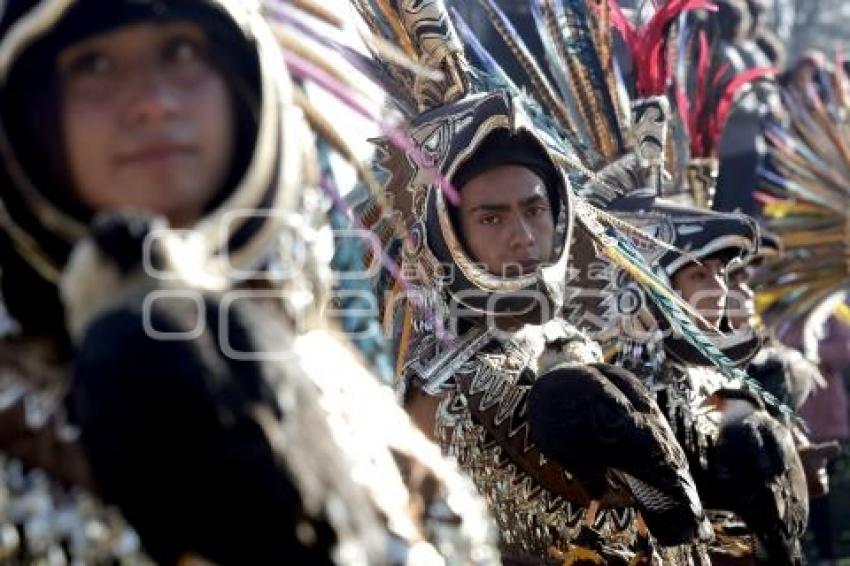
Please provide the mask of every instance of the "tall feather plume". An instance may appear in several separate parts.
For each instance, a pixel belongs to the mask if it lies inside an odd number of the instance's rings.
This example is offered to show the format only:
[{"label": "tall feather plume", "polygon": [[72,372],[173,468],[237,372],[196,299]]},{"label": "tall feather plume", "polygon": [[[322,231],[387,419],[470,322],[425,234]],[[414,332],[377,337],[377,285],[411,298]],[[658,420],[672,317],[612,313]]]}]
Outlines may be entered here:
[{"label": "tall feather plume", "polygon": [[512,92],[520,92],[518,87],[503,68],[492,56],[480,42],[477,36],[460,14],[453,6],[451,9],[452,18],[457,28],[459,35],[478,63],[478,67],[492,80],[497,82],[497,88],[504,88]]},{"label": "tall feather plume", "polygon": [[607,0],[587,0],[590,7],[595,30],[594,39],[602,69],[608,87],[607,91],[612,101],[616,115],[619,128],[621,134],[629,128],[631,124],[630,110],[628,106],[628,96],[626,88],[620,76],[614,51],[612,37],[611,8]]},{"label": "tall feather plume", "polygon": [[[430,2],[401,2],[394,0],[350,0],[367,29],[363,39],[371,53],[371,65],[381,67],[380,75],[387,90],[407,99],[406,105],[418,113],[459,99],[468,92],[466,61],[442,0]],[[402,63],[406,58],[422,67],[439,72],[438,76],[412,72],[410,66]],[[387,45],[397,47],[405,57],[387,56]]]},{"label": "tall feather plume", "polygon": [[[330,165],[330,154],[335,153],[350,163],[377,202],[382,202],[383,191],[369,168],[359,161],[351,147],[349,138],[328,119],[328,109],[316,106],[317,100],[310,97],[305,87],[307,82],[316,85],[333,95],[345,107],[361,115],[403,146],[402,132],[382,118],[380,102],[368,88],[369,75],[360,71],[348,61],[330,55],[348,48],[341,34],[343,20],[312,0],[300,0],[284,3],[269,0],[261,6],[282,49],[282,60],[293,79],[291,103],[303,112],[310,130],[317,138],[316,150],[319,164],[315,178],[334,205],[328,219],[335,229],[351,226],[362,227],[358,218],[350,213],[344,200],[340,198]],[[361,303],[369,281],[356,278],[345,278],[342,282],[343,291],[355,291],[339,295],[343,305],[339,323],[385,382],[392,378],[392,368],[389,362],[386,342],[378,331],[377,321]],[[362,247],[353,237],[339,241],[334,259],[335,270],[363,272]],[[400,279],[396,262],[381,251],[380,260],[387,270]],[[413,63],[404,67],[410,76],[416,77],[424,73]],[[438,335],[444,335],[437,321]]]},{"label": "tall feather plume", "polygon": [[569,110],[539,66],[537,62],[508,19],[493,0],[478,0],[482,10],[502,40],[509,49],[528,77],[536,98],[552,115],[562,128],[574,136],[578,136],[578,128],[571,118]]},{"label": "tall feather plume", "polygon": [[[386,92],[391,84],[404,89],[395,79],[399,77],[424,85],[428,82],[446,84],[445,66],[438,68],[427,67],[435,60],[431,50],[418,61],[408,60],[402,48],[389,43],[388,39],[367,35],[363,39],[384,58],[376,64],[373,57],[352,57],[356,52],[346,44],[335,22],[319,9],[305,12],[288,3],[269,2],[264,5],[265,12],[282,47],[282,59],[289,73],[297,82],[293,90],[293,103],[302,110],[313,132],[318,136],[323,158],[326,163],[328,151],[336,153],[352,165],[370,194],[366,208],[370,226],[365,226],[361,218],[351,212],[333,186],[333,182],[326,172],[322,180],[322,186],[333,201],[337,214],[335,221],[342,221],[341,215],[350,216],[350,222],[359,229],[366,229],[382,219],[390,229],[377,254],[381,264],[400,289],[408,289],[407,281],[402,276],[396,258],[389,253],[388,238],[403,240],[408,237],[406,229],[394,214],[381,186],[370,169],[357,160],[346,137],[338,130],[322,109],[315,107],[302,85],[310,83],[324,90],[352,112],[366,119],[384,134],[386,143],[396,145],[424,169],[432,173],[436,184],[444,190],[449,201],[458,202],[458,194],[433,165],[427,155],[413,143],[406,133],[383,116],[383,108],[365,87],[370,80]],[[414,295],[411,299],[441,339],[448,340],[449,335],[431,309]],[[371,246],[361,258],[360,264],[371,265]],[[343,323],[353,328],[365,321],[348,320]],[[346,264],[352,264],[352,248],[347,248]],[[399,30],[376,20],[373,26]],[[423,100],[413,97],[410,104],[419,105]],[[375,68],[381,68],[384,76],[373,74]],[[334,52],[343,54],[343,58],[328,57]],[[427,38],[421,40],[422,46],[428,42]]]},{"label": "tall feather plume", "polygon": [[[570,92],[566,70],[565,57],[563,52],[564,46],[553,40],[560,32],[554,16],[551,12],[551,6],[544,0],[531,0],[530,6],[534,22],[537,28],[537,32],[543,46],[546,66],[554,80],[562,97],[567,98]],[[571,112],[572,118],[576,120],[575,113]]]},{"label": "tall feather plume", "polygon": [[[550,55],[550,64],[557,63],[568,76],[566,97],[574,102],[580,121],[588,133],[591,144],[601,155],[603,162],[610,162],[624,151],[623,112],[617,108],[612,88],[616,81],[614,73],[609,30],[599,28],[604,22],[596,22],[584,0],[533,0],[539,33],[548,37],[546,42],[554,46],[554,57]],[[597,170],[602,163],[595,163],[593,168]]]},{"label": "tall feather plume", "polygon": [[475,33],[456,10],[451,9],[452,18],[456,25],[460,36],[476,63],[471,73],[473,83],[477,91],[488,91],[502,89],[512,93],[514,97],[522,103],[525,110],[537,127],[547,132],[553,140],[560,140],[564,145],[559,152],[553,155],[557,163],[566,169],[579,171],[589,178],[595,178],[594,172],[586,163],[599,161],[596,155],[582,140],[571,132],[565,130],[555,121],[551,111],[544,109],[537,100],[531,98],[519,88],[502,67],[481,43]]}]

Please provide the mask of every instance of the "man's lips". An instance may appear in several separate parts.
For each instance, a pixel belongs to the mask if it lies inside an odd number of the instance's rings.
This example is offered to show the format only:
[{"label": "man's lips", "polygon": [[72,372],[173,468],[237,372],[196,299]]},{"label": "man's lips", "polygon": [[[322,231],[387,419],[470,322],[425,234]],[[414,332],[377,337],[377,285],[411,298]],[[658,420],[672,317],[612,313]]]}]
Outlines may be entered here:
[{"label": "man's lips", "polygon": [[173,158],[190,156],[196,152],[195,147],[189,144],[171,143],[161,143],[142,147],[138,149],[120,153],[116,157],[116,162],[120,165],[128,165],[149,163],[153,163],[168,160]]},{"label": "man's lips", "polygon": [[538,260],[528,260],[520,262],[513,262],[506,265],[504,272],[506,276],[512,276],[525,275],[535,272],[542,262]]}]

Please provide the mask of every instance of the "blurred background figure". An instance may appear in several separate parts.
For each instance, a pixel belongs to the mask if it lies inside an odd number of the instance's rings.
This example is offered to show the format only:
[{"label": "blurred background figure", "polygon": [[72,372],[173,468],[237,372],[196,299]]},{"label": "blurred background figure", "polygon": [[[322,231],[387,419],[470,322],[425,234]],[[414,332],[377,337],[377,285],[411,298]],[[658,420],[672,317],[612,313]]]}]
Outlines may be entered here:
[{"label": "blurred background figure", "polygon": [[[812,545],[809,549],[809,558],[830,565],[836,559],[850,555],[845,538],[850,528],[848,510],[848,489],[850,485],[850,476],[848,468],[848,442],[850,438],[850,404],[848,392],[848,378],[850,374],[850,326],[838,316],[832,316],[822,328],[818,352],[820,360],[819,367],[826,383],[825,388],[815,390],[805,402],[799,411],[810,428],[810,436],[813,443],[839,441],[843,452],[832,460],[827,467],[829,491],[821,496],[811,499],[809,529]],[[789,343],[799,342],[798,328],[783,337]],[[844,313],[847,307],[843,305],[838,308],[838,313]]]},{"label": "blurred background figure", "polygon": [[[757,166],[764,152],[764,144],[761,132],[761,122],[770,115],[778,116],[780,103],[775,86],[765,81],[752,84],[749,90],[740,95],[721,139],[719,154],[721,163],[714,209],[727,211],[738,210],[754,215],[756,208],[751,194],[757,183]],[[726,45],[724,51],[729,64],[736,73],[755,68],[782,68],[786,57],[784,47],[778,36],[764,26],[764,14],[767,8],[765,0],[721,0],[717,2],[720,18],[720,33],[723,41]]]}]

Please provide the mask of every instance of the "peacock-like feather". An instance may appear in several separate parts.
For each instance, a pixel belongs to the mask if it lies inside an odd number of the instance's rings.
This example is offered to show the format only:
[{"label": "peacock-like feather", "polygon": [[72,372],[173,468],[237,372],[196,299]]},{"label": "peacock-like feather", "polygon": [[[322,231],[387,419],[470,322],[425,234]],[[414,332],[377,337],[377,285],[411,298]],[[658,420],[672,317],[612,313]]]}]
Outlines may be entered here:
[{"label": "peacock-like feather", "polygon": [[[537,24],[548,33],[556,47],[560,45],[558,63],[564,67],[570,78],[570,90],[567,96],[576,101],[578,109],[589,130],[594,146],[608,163],[625,150],[624,134],[626,130],[626,111],[618,106],[619,101],[615,96],[617,86],[608,20],[609,12],[607,4],[587,3],[582,0],[561,0],[562,4],[554,0],[536,0],[541,4],[540,17],[544,19],[545,25]],[[590,10],[595,8],[599,17],[595,22]]]}]

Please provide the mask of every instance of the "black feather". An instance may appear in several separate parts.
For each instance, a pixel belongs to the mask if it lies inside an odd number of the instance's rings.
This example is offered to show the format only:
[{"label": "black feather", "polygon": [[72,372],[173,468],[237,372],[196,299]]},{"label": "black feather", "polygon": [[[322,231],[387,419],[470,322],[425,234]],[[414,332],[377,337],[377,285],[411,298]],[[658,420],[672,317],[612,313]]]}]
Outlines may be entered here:
[{"label": "black feather", "polygon": [[808,514],[808,499],[805,475],[790,432],[785,426],[764,411],[756,411],[741,419],[724,425],[709,456],[710,472],[713,482],[712,498],[718,506],[735,512],[742,518],[758,539],[767,555],[769,564],[784,565],[802,564],[802,558],[799,540],[805,530]]},{"label": "black feather", "polygon": [[529,423],[532,436],[543,454],[563,465],[583,483],[594,498],[601,498],[609,477],[622,477],[631,489],[650,530],[661,545],[677,545],[708,535],[705,515],[687,466],[686,457],[657,406],[641,383],[626,370],[603,364],[591,366],[561,366],[538,378],[529,394]]}]

